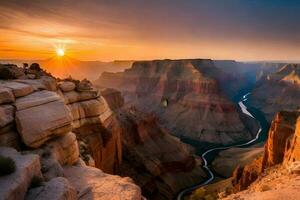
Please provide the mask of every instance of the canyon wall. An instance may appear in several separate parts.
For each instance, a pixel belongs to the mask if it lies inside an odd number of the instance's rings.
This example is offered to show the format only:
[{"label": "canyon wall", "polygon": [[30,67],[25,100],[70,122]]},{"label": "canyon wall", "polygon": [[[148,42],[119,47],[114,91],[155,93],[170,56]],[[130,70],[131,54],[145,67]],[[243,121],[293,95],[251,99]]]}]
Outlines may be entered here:
[{"label": "canyon wall", "polygon": [[284,172],[288,170],[289,171],[297,171],[297,168],[292,168],[298,165],[299,161],[299,139],[300,113],[296,111],[292,112],[282,111],[277,113],[275,118],[272,122],[267,142],[265,145],[264,155],[256,159],[250,164],[243,167],[238,167],[235,171],[233,177],[233,183],[235,192],[244,190],[248,188],[253,182],[258,181],[263,177],[267,175],[274,176],[271,174],[275,173],[280,177],[280,171]]},{"label": "canyon wall", "polygon": [[270,122],[278,111],[283,110],[290,110],[290,111],[299,109],[300,101],[300,64],[288,64],[278,69],[275,73],[270,73],[262,77],[260,81],[258,81],[250,97],[251,103],[257,108],[261,110],[265,114],[268,121]]},{"label": "canyon wall", "polygon": [[180,140],[172,135],[158,124],[155,115],[141,113],[136,108],[132,107],[122,111],[118,116],[121,123],[123,139],[123,159],[120,171],[121,176],[131,176],[142,189],[144,196],[150,199],[172,199],[180,190],[195,184],[205,179],[206,174],[201,167],[201,160],[194,157],[190,147],[180,142]]},{"label": "canyon wall", "polygon": [[[125,99],[125,105],[128,106],[134,105],[138,110],[149,113],[153,112],[158,116],[160,124],[177,136],[185,137],[207,143],[218,144],[229,144],[241,141],[249,140],[252,136],[249,130],[242,122],[239,115],[237,106],[226,97],[226,92],[221,89],[220,85],[230,79],[235,80],[216,67],[212,60],[198,59],[192,60],[165,60],[145,61],[135,62],[130,69],[117,73],[105,73],[94,83],[99,87],[111,87],[121,91]],[[230,91],[235,91],[239,89],[235,88]]]}]

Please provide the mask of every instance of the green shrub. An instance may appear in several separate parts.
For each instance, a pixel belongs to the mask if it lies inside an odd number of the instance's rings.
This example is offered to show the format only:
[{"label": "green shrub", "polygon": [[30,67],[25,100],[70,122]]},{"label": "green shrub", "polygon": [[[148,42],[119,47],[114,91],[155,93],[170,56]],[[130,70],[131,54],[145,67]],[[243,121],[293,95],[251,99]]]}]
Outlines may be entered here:
[{"label": "green shrub", "polygon": [[0,156],[0,176],[2,176],[10,174],[14,172],[15,172],[16,168],[16,166],[14,160],[9,157]]},{"label": "green shrub", "polygon": [[31,181],[30,188],[35,188],[43,185],[43,179],[42,178],[38,176],[34,176]]}]

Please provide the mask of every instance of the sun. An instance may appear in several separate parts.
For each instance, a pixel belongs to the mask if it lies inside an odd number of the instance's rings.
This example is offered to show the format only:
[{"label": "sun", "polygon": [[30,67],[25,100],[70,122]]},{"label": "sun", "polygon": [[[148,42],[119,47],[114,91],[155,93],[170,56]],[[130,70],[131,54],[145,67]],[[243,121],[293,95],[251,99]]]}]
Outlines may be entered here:
[{"label": "sun", "polygon": [[60,48],[57,48],[56,51],[57,56],[62,57],[66,54],[65,53],[64,49]]}]

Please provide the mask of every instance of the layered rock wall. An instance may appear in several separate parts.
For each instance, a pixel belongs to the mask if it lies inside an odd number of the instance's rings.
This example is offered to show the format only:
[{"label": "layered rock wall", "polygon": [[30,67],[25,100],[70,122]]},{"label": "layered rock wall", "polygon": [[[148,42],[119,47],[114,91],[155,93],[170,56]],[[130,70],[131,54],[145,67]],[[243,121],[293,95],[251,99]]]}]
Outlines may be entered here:
[{"label": "layered rock wall", "polygon": [[[101,77],[94,83],[100,87],[112,87],[121,91],[125,99],[125,105],[129,106],[133,105],[140,110],[144,112],[153,112],[158,116],[160,123],[174,134],[178,136],[183,136],[203,142],[218,144],[228,144],[250,139],[251,134],[244,125],[239,116],[238,109],[226,96],[224,92],[220,89],[221,77],[225,76],[223,72],[215,66],[213,60],[198,59],[193,60],[159,60],[135,62],[130,70],[129,68],[122,73],[103,73]],[[167,106],[162,103],[167,101]]]},{"label": "layered rock wall", "polygon": [[[70,200],[77,199],[89,199],[93,196],[103,200],[109,197],[117,197],[128,199],[142,199],[140,188],[133,183],[129,178],[113,177],[107,175],[98,168],[108,172],[114,173],[122,159],[120,132],[115,124],[114,116],[105,99],[101,96],[99,91],[92,86],[88,80],[78,81],[70,79],[66,80],[58,80],[46,73],[36,64],[34,68],[24,69],[13,67],[13,71],[6,81],[0,80],[0,145],[8,148],[0,147],[0,156],[8,156],[14,160],[17,170],[11,174],[0,178],[0,196],[6,199],[24,199],[27,192],[26,199],[66,199]],[[80,174],[83,180],[73,185],[75,173],[68,174],[68,166],[76,165],[79,171],[93,171],[94,176],[89,177],[84,174]],[[80,157],[87,158],[85,162],[92,165],[91,160],[95,160],[95,168],[90,168],[84,164]],[[108,186],[100,186],[87,182],[87,180],[99,183],[104,182]],[[81,146],[86,144],[89,151],[83,152]],[[90,191],[89,196],[85,196],[87,191],[80,193],[84,188]],[[32,188],[33,182],[44,184]],[[21,155],[9,147],[15,148],[22,151]],[[94,141],[101,141],[93,147]],[[115,191],[110,191],[112,186]],[[16,74],[22,74],[17,78]],[[66,178],[61,177],[67,174]],[[127,191],[129,187],[133,188]]]},{"label": "layered rock wall", "polygon": [[299,147],[300,149],[298,138],[300,113],[297,111],[292,112],[284,111],[280,111],[276,116],[272,123],[269,133],[268,139],[265,145],[264,155],[261,157],[255,160],[250,164],[243,167],[238,167],[235,171],[233,177],[233,184],[235,188],[235,191],[240,191],[245,189],[259,177],[271,168],[277,165],[286,165],[287,167],[292,166],[297,162],[299,162]]}]

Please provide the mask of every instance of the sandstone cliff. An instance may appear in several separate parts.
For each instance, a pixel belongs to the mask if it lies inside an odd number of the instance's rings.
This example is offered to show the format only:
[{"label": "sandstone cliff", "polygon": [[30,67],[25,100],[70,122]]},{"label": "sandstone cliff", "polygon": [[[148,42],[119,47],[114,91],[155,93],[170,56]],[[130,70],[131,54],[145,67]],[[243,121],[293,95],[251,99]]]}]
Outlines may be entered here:
[{"label": "sandstone cliff", "polygon": [[[299,149],[300,147],[298,141],[300,126],[300,112],[288,112],[279,112],[273,121],[269,132],[269,136],[265,148],[264,155],[261,157],[256,159],[250,164],[243,167],[238,167],[235,171],[233,177],[234,192],[241,191],[247,189],[246,191],[228,197],[225,199],[281,199],[282,197],[286,197],[286,199],[298,199],[299,195],[300,182],[299,181],[299,161]],[[288,187],[286,183],[293,184]],[[291,192],[295,193],[292,195],[288,194]],[[285,185],[282,185],[284,181]]]},{"label": "sandstone cliff", "polygon": [[289,64],[282,67],[274,73],[269,74],[263,77],[256,85],[251,95],[250,99],[253,105],[265,113],[266,117],[269,122],[271,121],[275,114],[281,110],[290,110],[290,111],[299,109],[300,101],[300,64]]},{"label": "sandstone cliff", "polygon": [[118,117],[121,123],[123,139],[123,159],[120,172],[121,176],[129,176],[133,178],[137,184],[141,186],[144,195],[150,199],[171,199],[182,189],[195,184],[202,180],[206,175],[201,166],[201,161],[193,157],[193,155],[189,147],[182,143],[175,137],[171,135],[163,128],[158,125],[157,119],[154,115],[141,113],[134,108],[130,108],[122,111]]},{"label": "sandstone cliff", "polygon": [[119,73],[103,73],[101,77],[94,83],[101,87],[112,87],[120,90],[125,98],[125,102],[126,106],[133,105],[143,112],[154,112],[159,118],[159,123],[171,131],[173,134],[209,143],[229,144],[244,140],[248,140],[252,137],[250,133],[243,124],[239,116],[237,107],[226,96],[224,92],[220,89],[221,77],[225,76],[222,70],[216,67],[212,60],[194,59],[196,60],[163,60],[135,62],[132,66],[132,68]]},{"label": "sandstone cliff", "polygon": [[[49,199],[88,199],[92,198],[97,199],[119,198],[126,199],[142,199],[141,190],[130,179],[105,174],[99,168],[109,172],[116,172],[122,158],[121,138],[120,131],[113,129],[114,116],[105,99],[101,96],[99,91],[92,86],[88,80],[78,81],[70,79],[66,80],[60,80],[53,77],[41,69],[38,64],[33,64],[29,69],[21,69],[13,65],[5,65],[0,67],[0,145],[5,147],[0,148],[0,155],[9,157],[15,161],[16,171],[8,175],[0,176],[1,199]],[[33,188],[33,184],[38,179],[43,182]],[[80,157],[88,164],[98,168],[87,167]],[[18,154],[12,147],[22,152]]]}]

